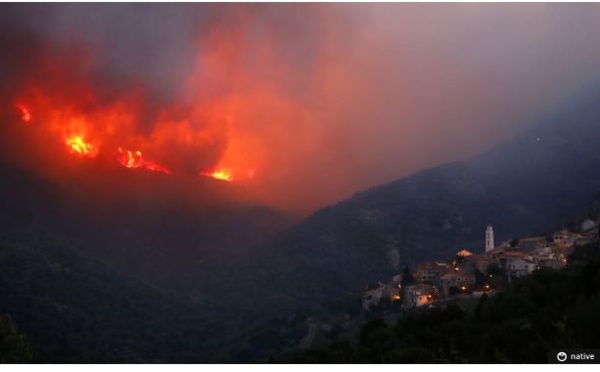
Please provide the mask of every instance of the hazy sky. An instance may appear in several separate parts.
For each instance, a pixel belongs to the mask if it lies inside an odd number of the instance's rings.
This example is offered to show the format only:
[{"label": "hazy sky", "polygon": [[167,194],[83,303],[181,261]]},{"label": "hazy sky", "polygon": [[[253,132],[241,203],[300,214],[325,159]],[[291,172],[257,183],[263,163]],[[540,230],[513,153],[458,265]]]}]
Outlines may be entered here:
[{"label": "hazy sky", "polygon": [[[97,92],[97,100],[111,102],[139,87],[144,91],[136,126],[123,133],[149,138],[156,156],[182,169],[220,165],[238,170],[252,167],[254,178],[242,184],[268,203],[305,212],[338,200],[367,187],[396,179],[416,170],[478,153],[534,123],[534,119],[596,80],[600,65],[600,6],[593,4],[227,4],[148,5],[144,4],[84,4],[14,6],[2,4],[0,22],[4,99],[17,99],[10,94],[22,90],[23,81],[32,77],[47,95],[77,98],[77,81],[87,79]],[[164,132],[183,121],[182,130],[194,129],[201,133],[185,146]],[[158,120],[168,106],[169,120]],[[47,57],[60,63],[46,63]]]}]

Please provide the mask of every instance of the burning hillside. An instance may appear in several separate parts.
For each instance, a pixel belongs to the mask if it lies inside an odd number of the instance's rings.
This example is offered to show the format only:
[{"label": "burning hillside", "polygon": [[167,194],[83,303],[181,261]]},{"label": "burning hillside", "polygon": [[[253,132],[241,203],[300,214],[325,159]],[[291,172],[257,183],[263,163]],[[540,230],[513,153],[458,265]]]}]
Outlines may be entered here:
[{"label": "burning hillside", "polygon": [[[130,173],[147,173],[171,179],[181,175],[192,180],[208,178],[243,185],[259,202],[304,212],[340,200],[360,190],[454,159],[461,159],[482,152],[532,124],[534,119],[595,79],[600,49],[593,42],[598,22],[590,19],[574,29],[571,22],[580,14],[595,14],[591,9],[551,10],[536,6],[523,8],[498,6],[468,8],[445,6],[434,12],[407,5],[278,4],[274,5],[130,4],[6,4],[0,13],[0,161],[9,157],[52,176],[82,164],[107,163]],[[481,25],[489,25],[492,39],[481,38]]]},{"label": "burning hillside", "polygon": [[[254,75],[238,62],[245,50],[239,32],[214,25],[208,31],[186,33],[187,55],[170,59],[188,67],[169,72],[166,63],[154,67],[168,76],[163,80],[152,77],[150,64],[159,62],[148,61],[124,71],[130,61],[123,54],[120,61],[114,61],[115,50],[111,47],[70,35],[61,38],[58,42],[47,35],[4,23],[3,27],[15,38],[0,43],[0,47],[7,57],[0,65],[0,72],[7,77],[0,91],[2,150],[22,162],[27,158],[27,165],[51,174],[65,167],[65,162],[98,162],[119,165],[132,171],[144,171],[245,183],[264,174],[266,159],[265,137],[252,126],[259,122],[271,125],[273,119],[261,116],[259,107],[268,107],[274,112],[280,112],[279,106],[285,105],[288,117],[293,106],[282,100],[274,86],[262,83],[263,79]],[[261,45],[260,58],[272,59],[269,44]],[[135,59],[141,53],[132,51],[128,56]],[[157,42],[157,48],[164,46],[164,42]]]},{"label": "burning hillside", "polygon": [[[57,68],[50,63],[38,66],[42,70],[50,70],[44,79],[24,79],[14,104],[15,113],[27,128],[20,133],[27,137],[43,137],[49,148],[58,149],[79,158],[96,158],[117,163],[128,169],[158,172],[166,174],[179,173],[188,175],[192,174],[228,181],[245,181],[253,178],[255,173],[255,161],[250,157],[235,159],[235,148],[228,147],[228,140],[232,135],[229,124],[218,104],[181,107],[164,107],[148,110],[149,103],[144,102],[144,94],[138,89],[131,92],[125,92],[123,97],[112,97],[108,100],[101,98],[102,92],[90,82],[82,71],[74,71],[67,66]],[[229,163],[223,162],[226,155]]]}]

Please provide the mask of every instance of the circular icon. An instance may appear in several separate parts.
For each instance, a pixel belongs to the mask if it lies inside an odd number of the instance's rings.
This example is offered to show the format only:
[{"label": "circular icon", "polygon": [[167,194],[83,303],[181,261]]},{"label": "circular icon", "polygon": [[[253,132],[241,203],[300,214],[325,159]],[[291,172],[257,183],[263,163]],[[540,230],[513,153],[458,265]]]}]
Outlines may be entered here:
[{"label": "circular icon", "polygon": [[563,362],[566,361],[567,357],[567,354],[564,352],[559,352],[557,355],[557,359],[559,362]]}]

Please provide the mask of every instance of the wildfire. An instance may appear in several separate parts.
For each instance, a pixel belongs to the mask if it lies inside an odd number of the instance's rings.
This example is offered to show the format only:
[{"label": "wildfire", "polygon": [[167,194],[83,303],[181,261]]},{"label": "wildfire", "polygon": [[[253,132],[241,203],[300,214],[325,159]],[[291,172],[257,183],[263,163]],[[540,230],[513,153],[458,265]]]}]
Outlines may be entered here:
[{"label": "wildfire", "polygon": [[24,122],[28,123],[31,122],[32,118],[31,112],[30,111],[25,105],[18,103],[19,104],[15,104],[15,106],[19,111],[21,114],[21,118]]},{"label": "wildfire", "polygon": [[[220,80],[229,78],[229,63],[236,63],[236,56],[227,52],[222,56],[221,39],[207,41],[207,52],[199,56],[198,69],[191,71],[181,88],[185,95],[199,93],[200,100],[178,102],[164,100],[146,85],[133,79],[113,87],[108,80],[97,86],[96,72],[100,70],[86,48],[75,48],[72,52],[64,53],[60,50],[40,50],[39,62],[30,76],[24,74],[10,102],[14,119],[35,125],[21,126],[20,130],[37,143],[45,143],[49,139],[53,146],[45,146],[39,153],[45,155],[57,146],[69,154],[86,159],[95,158],[97,164],[117,163],[130,170],[141,170],[169,174],[174,173],[206,177],[228,182],[244,182],[255,178],[255,168],[259,172],[266,156],[263,138],[241,124],[259,119],[254,114],[264,111],[255,107],[256,99],[270,107],[276,96],[258,94],[247,99],[201,93],[208,91],[220,91]],[[214,87],[205,87],[205,78],[217,75]],[[213,163],[206,163],[209,158]]]},{"label": "wildfire", "polygon": [[120,164],[127,168],[138,168],[143,166],[143,160],[142,153],[138,151],[133,152],[128,150],[123,150],[120,146],[118,150],[120,155],[119,160]]},{"label": "wildfire", "polygon": [[[145,159],[141,150],[132,150],[115,146],[112,151],[110,143],[118,143],[123,138],[131,141],[131,137],[117,135],[117,130],[136,120],[136,114],[118,110],[122,108],[118,105],[117,108],[110,108],[105,111],[83,113],[69,109],[63,110],[53,107],[45,107],[41,112],[41,119],[37,128],[62,138],[69,152],[75,155],[88,158],[95,158],[99,156],[115,159],[120,165],[129,169],[139,169],[167,174],[172,174],[171,169],[157,162]],[[240,163],[238,158],[246,158],[237,156],[235,152],[230,152],[225,162],[232,164],[227,166],[219,165],[211,170],[201,171],[199,175],[227,182],[250,180],[255,177],[255,168],[247,164]],[[176,138],[183,138],[186,146],[195,140],[202,144],[207,135],[203,132],[198,133],[188,132],[189,127],[184,124],[175,125],[167,121],[165,125],[160,126],[160,131],[155,132],[150,141],[143,137],[139,139],[141,145],[156,150],[161,141],[155,142],[151,141],[160,138],[170,140],[167,134],[173,132],[173,128],[179,129]],[[14,105],[21,114],[21,119],[28,124],[33,119],[29,105],[20,102]],[[72,133],[61,137],[60,132]],[[167,123],[170,131],[166,131]]]},{"label": "wildfire", "polygon": [[69,147],[72,153],[76,153],[85,156],[90,157],[94,157],[98,154],[98,150],[92,143],[86,142],[82,136],[79,136],[75,136],[67,137],[66,142],[67,146]]},{"label": "wildfire", "polygon": [[211,177],[215,179],[226,181],[230,182],[234,180],[231,173],[225,170],[221,169],[222,170],[217,170],[213,172],[206,172],[200,173],[204,176]]},{"label": "wildfire", "polygon": [[118,150],[119,154],[118,160],[120,164],[127,168],[134,169],[146,169],[152,171],[168,174],[172,173],[169,169],[157,163],[145,160],[141,151],[138,150],[136,151],[125,150],[119,146]]}]

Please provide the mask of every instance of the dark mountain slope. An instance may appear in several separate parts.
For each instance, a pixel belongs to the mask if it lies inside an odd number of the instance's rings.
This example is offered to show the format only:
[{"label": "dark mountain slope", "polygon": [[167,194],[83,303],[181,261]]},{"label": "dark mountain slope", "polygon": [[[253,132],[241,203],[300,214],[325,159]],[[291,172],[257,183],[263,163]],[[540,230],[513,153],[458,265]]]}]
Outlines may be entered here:
[{"label": "dark mountain slope", "polygon": [[222,327],[215,324],[209,316],[202,316],[195,306],[178,301],[136,281],[122,276],[100,264],[79,257],[68,250],[48,242],[56,239],[45,237],[46,242],[31,245],[5,236],[0,236],[0,314],[11,317],[20,332],[25,334],[35,353],[34,361],[59,363],[72,362],[194,362],[205,361],[214,356],[213,340]]},{"label": "dark mountain slope", "polygon": [[516,138],[474,158],[425,170],[400,180],[364,191],[341,203],[321,210],[300,224],[279,236],[263,248],[262,261],[248,268],[250,274],[261,273],[262,282],[277,298],[276,305],[298,308],[359,290],[365,284],[398,273],[402,267],[431,259],[446,258],[463,247],[476,252],[483,251],[485,227],[489,222],[494,225],[497,244],[513,237],[530,235],[565,225],[573,215],[577,215],[600,187],[600,107],[596,104],[600,99],[598,91],[583,97],[578,97],[559,113],[548,117]]},{"label": "dark mountain slope", "polygon": [[[150,185],[140,193],[136,185],[120,193],[110,193],[115,187],[85,188],[88,177],[82,177],[78,188],[42,180],[16,167],[0,165],[0,229],[20,243],[16,248],[7,248],[8,258],[0,266],[8,278],[17,278],[19,285],[7,280],[2,287],[6,298],[14,298],[0,309],[14,316],[18,327],[29,327],[32,334],[52,323],[61,324],[68,318],[66,327],[89,336],[70,336],[60,347],[45,349],[45,355],[63,353],[81,342],[84,353],[63,354],[60,358],[104,358],[111,350],[123,347],[132,354],[115,356],[132,361],[150,358],[142,339],[154,337],[141,330],[150,323],[141,320],[125,338],[133,341],[126,347],[114,341],[104,349],[98,344],[96,330],[119,328],[121,320],[92,317],[91,332],[85,316],[73,319],[61,312],[61,303],[82,307],[77,316],[102,305],[108,310],[116,303],[115,318],[124,320],[147,317],[128,310],[137,309],[137,295],[154,319],[169,311],[156,308],[163,300],[154,295],[142,296],[117,275],[98,283],[83,262],[75,261],[67,267],[85,267],[75,278],[64,277],[52,250],[48,250],[47,236],[68,237],[56,246],[69,247],[164,288],[195,292],[203,317],[230,321],[229,331],[241,325],[239,333],[222,330],[214,339],[218,345],[236,344],[245,356],[236,361],[264,355],[303,335],[305,317],[314,309],[345,296],[357,297],[363,285],[398,273],[404,265],[449,256],[463,247],[480,252],[487,222],[495,226],[497,241],[558,228],[580,212],[600,187],[600,119],[599,94],[595,94],[500,146],[472,159],[432,168],[394,182],[366,190],[341,203],[322,210],[258,248],[247,250],[285,226],[286,216],[270,209],[230,203],[195,203],[192,192],[162,184],[162,179],[146,174],[134,175],[142,185]],[[30,299],[45,298],[37,319],[30,310]],[[188,360],[187,355],[163,354],[161,360]],[[51,335],[59,329],[49,328],[41,345],[52,344]],[[263,321],[275,316],[281,318],[268,327]],[[20,270],[19,266],[36,265],[36,270]],[[17,248],[19,260],[16,265],[11,259]],[[181,330],[181,324],[162,327]],[[171,319],[185,318],[185,310]],[[192,336],[193,340],[203,340],[205,335]],[[189,329],[205,328],[194,324]],[[95,297],[95,291],[107,291]]]},{"label": "dark mountain slope", "polygon": [[99,169],[93,164],[82,163],[69,176],[59,180],[50,180],[39,176],[19,166],[3,163],[0,168],[0,231],[20,236],[23,241],[36,241],[38,234],[56,234],[69,239],[71,247],[77,246],[80,253],[103,261],[111,266],[154,285],[186,294],[190,292],[201,293],[204,287],[209,287],[219,280],[223,266],[234,264],[245,250],[272,237],[277,232],[290,225],[293,220],[289,215],[275,209],[249,203],[242,200],[237,185],[206,179],[182,179],[144,172],[130,172],[124,169]]}]

